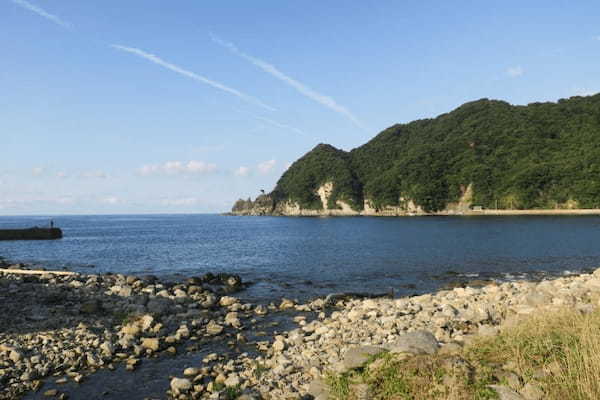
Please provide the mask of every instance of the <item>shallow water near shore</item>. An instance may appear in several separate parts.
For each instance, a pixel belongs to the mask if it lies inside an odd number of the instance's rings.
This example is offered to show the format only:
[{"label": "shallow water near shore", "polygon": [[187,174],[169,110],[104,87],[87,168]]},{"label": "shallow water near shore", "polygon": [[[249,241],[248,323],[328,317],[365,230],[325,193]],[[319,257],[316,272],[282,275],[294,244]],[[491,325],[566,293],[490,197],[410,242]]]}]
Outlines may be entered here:
[{"label": "shallow water near shore", "polygon": [[[67,269],[87,273],[153,274],[176,279],[211,272],[239,273],[244,280],[254,282],[240,297],[261,302],[285,296],[302,300],[335,292],[360,292],[381,293],[393,290],[396,295],[407,295],[432,291],[450,283],[478,279],[534,279],[577,272],[600,266],[600,216],[535,216],[495,217],[322,218],[232,217],[196,214],[190,215],[52,216],[56,225],[63,229],[65,238],[55,241],[26,241],[0,242],[0,256],[53,269]],[[51,217],[0,217],[0,228],[45,226]]]}]

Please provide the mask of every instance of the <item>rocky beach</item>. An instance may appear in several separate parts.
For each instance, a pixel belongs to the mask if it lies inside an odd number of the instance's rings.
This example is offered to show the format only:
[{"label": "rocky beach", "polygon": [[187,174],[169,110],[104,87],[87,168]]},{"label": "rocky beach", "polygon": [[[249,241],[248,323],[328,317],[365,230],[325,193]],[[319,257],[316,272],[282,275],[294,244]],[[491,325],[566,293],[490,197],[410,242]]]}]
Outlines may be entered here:
[{"label": "rocky beach", "polygon": [[[600,293],[600,274],[600,270],[593,273],[536,282],[519,281],[475,287],[461,287],[413,297],[356,299],[346,296],[331,296],[302,304],[286,299],[269,304],[251,304],[240,301],[235,295],[244,285],[236,275],[209,275],[175,283],[162,282],[152,276],[74,274],[70,275],[14,273],[1,273],[0,278],[0,398],[78,398],[87,385],[94,385],[97,397],[111,398],[111,391],[94,381],[97,371],[119,374],[133,386],[129,389],[135,398],[280,399],[327,399],[329,391],[328,377],[357,368],[373,356],[382,353],[413,355],[455,352],[475,337],[497,335],[503,329],[543,310],[570,309],[579,313],[591,313],[597,306]],[[146,365],[165,359],[174,360],[157,380],[163,393],[145,394],[145,382],[128,379],[126,374],[134,374]],[[497,388],[498,394],[509,390],[514,399],[540,399],[544,396],[534,380],[517,377],[515,385]],[[498,365],[497,383],[505,382],[501,377],[512,372]],[[27,266],[5,262],[3,268],[26,270]]]}]

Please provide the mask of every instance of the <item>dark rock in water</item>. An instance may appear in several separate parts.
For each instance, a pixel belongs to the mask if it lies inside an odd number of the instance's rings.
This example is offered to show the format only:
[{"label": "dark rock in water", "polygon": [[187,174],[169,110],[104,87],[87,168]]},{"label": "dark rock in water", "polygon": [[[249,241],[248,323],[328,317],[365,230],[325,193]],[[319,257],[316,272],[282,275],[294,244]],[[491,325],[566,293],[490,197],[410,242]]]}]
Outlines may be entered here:
[{"label": "dark rock in water", "polygon": [[157,282],[158,280],[158,278],[154,275],[143,275],[138,278],[144,283],[147,284],[153,284]]},{"label": "dark rock in water", "polygon": [[239,275],[224,273],[220,273],[216,275],[210,273],[206,273],[201,279],[204,283],[225,285],[232,287],[240,287],[242,284],[242,280]]},{"label": "dark rock in water", "polygon": [[473,280],[451,281],[442,286],[442,289],[449,290],[456,288],[475,287],[481,287],[486,286],[494,282],[493,280],[485,279],[475,279]]},{"label": "dark rock in water", "polygon": [[186,280],[186,283],[189,285],[199,286],[203,283],[203,279],[199,277],[191,277]]},{"label": "dark rock in water", "polygon": [[241,277],[237,275],[225,273],[220,273],[216,276],[216,280],[220,283],[224,285],[226,285],[233,288],[239,287],[242,283]]},{"label": "dark rock in water", "polygon": [[475,279],[473,280],[467,281],[466,286],[473,287],[483,287],[488,285],[494,282],[493,280],[487,279]]},{"label": "dark rock in water", "polygon": [[232,275],[228,277],[225,282],[228,286],[233,287],[237,287],[241,286],[242,282],[241,278],[239,276],[235,275]]},{"label": "dark rock in water", "polygon": [[346,293],[336,293],[327,295],[324,300],[326,306],[333,306],[337,302],[343,300],[374,298],[391,297],[389,293],[377,293],[379,294],[371,293],[344,292]]}]

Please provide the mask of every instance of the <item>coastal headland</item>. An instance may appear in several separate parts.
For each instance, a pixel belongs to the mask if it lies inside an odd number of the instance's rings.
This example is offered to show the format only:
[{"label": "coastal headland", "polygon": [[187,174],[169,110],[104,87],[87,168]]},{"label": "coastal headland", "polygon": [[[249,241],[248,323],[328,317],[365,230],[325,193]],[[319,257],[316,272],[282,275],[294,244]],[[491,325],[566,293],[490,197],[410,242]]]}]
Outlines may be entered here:
[{"label": "coastal headland", "polygon": [[596,117],[600,111],[600,94],[592,96],[577,96],[552,102],[512,105],[503,101],[484,99],[466,103],[447,113],[431,118],[390,126],[362,145],[348,151],[323,143],[317,145],[289,166],[279,179],[271,192],[264,192],[255,199],[239,199],[230,212],[236,215],[330,216],[495,215],[577,215],[597,214],[600,207],[600,189],[596,178],[600,157],[598,153],[600,123]]},{"label": "coastal headland", "polygon": [[[343,381],[380,355],[410,360],[414,357],[450,357],[477,378],[482,370],[461,353],[479,339],[501,335],[533,316],[551,312],[591,315],[596,312],[600,295],[600,270],[593,273],[536,282],[525,281],[494,283],[478,287],[461,287],[413,297],[360,299],[342,295],[319,298],[301,305],[290,299],[281,299],[270,304],[252,304],[241,301],[234,293],[244,286],[238,277],[224,274],[190,278],[182,282],[164,282],[152,276],[140,276],[79,274],[63,275],[51,273],[28,275],[24,265],[4,263],[5,269],[22,270],[20,274],[0,272],[0,383],[2,399],[15,399],[34,391],[56,398],[76,397],[91,385],[104,393],[104,398],[121,398],[131,393],[150,398],[262,399],[341,398],[336,393],[356,393],[369,389],[369,384]],[[472,386],[495,393],[513,393],[515,399],[542,399],[547,388],[541,375],[529,375],[510,363],[496,363]],[[155,386],[136,380],[136,372],[161,365],[168,364]],[[110,387],[94,372],[101,370],[111,371],[131,383],[128,387]]]}]

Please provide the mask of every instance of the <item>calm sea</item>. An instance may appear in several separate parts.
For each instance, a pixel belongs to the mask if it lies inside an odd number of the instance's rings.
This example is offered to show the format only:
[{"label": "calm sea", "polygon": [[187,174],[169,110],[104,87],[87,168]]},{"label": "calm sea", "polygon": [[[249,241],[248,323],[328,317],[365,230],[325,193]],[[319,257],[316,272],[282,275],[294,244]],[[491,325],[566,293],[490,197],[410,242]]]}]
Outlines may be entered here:
[{"label": "calm sea", "polygon": [[[64,230],[64,239],[55,241],[28,241],[0,242],[0,256],[13,260],[33,263],[53,269],[66,269],[88,273],[154,274],[174,279],[211,272],[235,273],[254,283],[243,295],[250,299],[268,299],[283,296],[304,300],[315,296],[338,292],[386,292],[393,288],[396,294],[403,295],[432,291],[452,281],[489,278],[502,280],[567,274],[600,266],[600,216],[525,217],[299,218],[265,217],[230,217],[215,215],[120,215],[116,216],[54,216],[55,224]],[[48,223],[49,217],[0,217],[0,228],[42,226]]]}]

